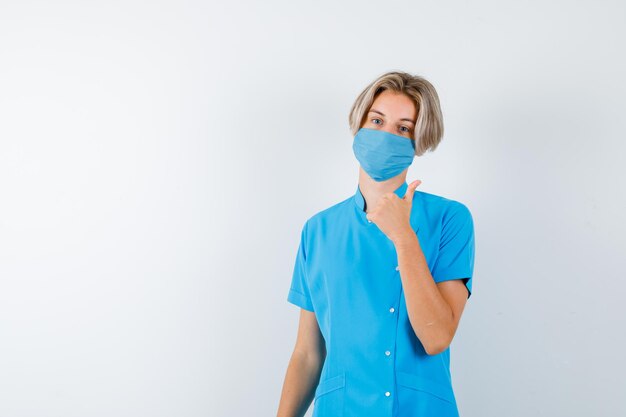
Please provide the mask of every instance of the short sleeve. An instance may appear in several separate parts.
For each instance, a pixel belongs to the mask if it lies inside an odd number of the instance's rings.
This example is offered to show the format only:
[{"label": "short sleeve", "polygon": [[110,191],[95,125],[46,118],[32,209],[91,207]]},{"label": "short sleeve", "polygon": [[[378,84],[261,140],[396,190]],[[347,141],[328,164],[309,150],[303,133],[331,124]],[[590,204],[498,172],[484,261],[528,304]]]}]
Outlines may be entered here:
[{"label": "short sleeve", "polygon": [[301,232],[300,241],[296,256],[291,283],[287,299],[289,302],[309,311],[314,311],[309,289],[306,271],[306,254],[307,222],[303,227]]},{"label": "short sleeve", "polygon": [[471,295],[472,287],[472,279],[474,264],[474,255],[475,249],[473,219],[469,209],[463,204],[455,200],[449,210],[444,214],[442,228],[438,257],[431,272],[436,283],[448,280],[457,279],[463,279],[468,291],[468,300]]}]

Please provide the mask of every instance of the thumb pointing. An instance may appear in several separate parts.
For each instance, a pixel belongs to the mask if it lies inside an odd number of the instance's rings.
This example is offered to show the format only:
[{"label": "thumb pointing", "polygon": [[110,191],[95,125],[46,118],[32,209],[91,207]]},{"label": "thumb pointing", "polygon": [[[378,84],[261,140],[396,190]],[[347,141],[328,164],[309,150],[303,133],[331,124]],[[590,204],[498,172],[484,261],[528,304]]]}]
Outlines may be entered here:
[{"label": "thumb pointing", "polygon": [[409,185],[405,194],[404,199],[409,201],[412,202],[414,193],[416,188],[421,184],[421,180],[416,180],[409,184]]}]

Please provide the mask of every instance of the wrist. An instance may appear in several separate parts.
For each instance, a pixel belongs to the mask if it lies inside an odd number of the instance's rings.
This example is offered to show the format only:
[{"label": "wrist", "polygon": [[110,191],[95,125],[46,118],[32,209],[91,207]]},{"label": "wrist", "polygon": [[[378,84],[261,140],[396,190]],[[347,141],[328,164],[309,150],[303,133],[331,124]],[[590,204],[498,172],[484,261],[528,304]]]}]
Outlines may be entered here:
[{"label": "wrist", "polygon": [[412,228],[408,227],[392,239],[392,241],[396,247],[412,245],[417,242],[417,236],[415,232]]}]

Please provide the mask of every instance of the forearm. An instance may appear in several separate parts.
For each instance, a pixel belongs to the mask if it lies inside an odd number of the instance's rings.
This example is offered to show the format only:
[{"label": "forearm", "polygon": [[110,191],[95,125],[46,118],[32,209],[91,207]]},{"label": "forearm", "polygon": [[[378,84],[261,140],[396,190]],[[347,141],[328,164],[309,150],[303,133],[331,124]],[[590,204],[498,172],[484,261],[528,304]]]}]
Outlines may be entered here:
[{"label": "forearm", "polygon": [[291,357],[287,370],[277,413],[277,417],[300,417],[304,416],[314,398],[315,390],[319,381],[323,359],[307,357],[295,350]]},{"label": "forearm", "polygon": [[398,262],[405,298],[409,320],[416,335],[423,345],[427,353],[436,354],[446,349],[451,340],[452,310],[439,291],[433,279],[416,234],[412,229],[394,242],[398,258]]}]

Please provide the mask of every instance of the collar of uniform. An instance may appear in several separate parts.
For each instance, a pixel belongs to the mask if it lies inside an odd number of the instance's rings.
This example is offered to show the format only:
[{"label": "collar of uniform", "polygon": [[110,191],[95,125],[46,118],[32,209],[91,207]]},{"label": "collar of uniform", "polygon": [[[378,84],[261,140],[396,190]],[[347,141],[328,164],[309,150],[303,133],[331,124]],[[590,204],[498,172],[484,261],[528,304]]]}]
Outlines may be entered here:
[{"label": "collar of uniform", "polygon": [[[357,188],[353,198],[359,217],[363,220],[366,225],[373,225],[374,223],[367,220],[366,214],[367,214],[364,210],[365,205],[365,201],[360,189],[359,185],[357,183]],[[398,197],[402,198],[405,194],[407,189],[408,189],[408,185],[406,181],[393,191]]]}]

